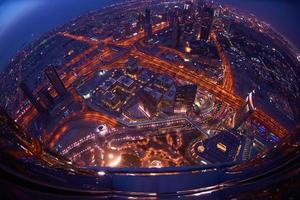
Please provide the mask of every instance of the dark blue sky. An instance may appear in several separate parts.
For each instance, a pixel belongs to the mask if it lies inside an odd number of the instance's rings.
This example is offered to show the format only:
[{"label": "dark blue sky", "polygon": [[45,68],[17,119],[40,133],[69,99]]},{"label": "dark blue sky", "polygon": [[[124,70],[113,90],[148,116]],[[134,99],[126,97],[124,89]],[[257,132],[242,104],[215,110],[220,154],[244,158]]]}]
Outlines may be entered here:
[{"label": "dark blue sky", "polygon": [[[88,11],[97,9],[118,1],[119,0],[0,0],[0,71],[5,66],[10,58],[20,49],[34,39],[38,38],[44,33],[55,27],[63,24],[75,17],[80,15]],[[242,10],[254,13],[255,15],[271,24],[297,46],[300,47],[300,41],[299,37],[300,33],[300,1],[284,0],[215,0],[215,2],[229,4]]]}]

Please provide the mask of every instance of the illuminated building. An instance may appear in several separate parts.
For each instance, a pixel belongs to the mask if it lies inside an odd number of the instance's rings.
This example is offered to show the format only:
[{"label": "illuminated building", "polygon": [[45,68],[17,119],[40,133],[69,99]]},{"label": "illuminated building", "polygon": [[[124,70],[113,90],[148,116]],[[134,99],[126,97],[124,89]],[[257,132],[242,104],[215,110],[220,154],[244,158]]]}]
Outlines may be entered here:
[{"label": "illuminated building", "polygon": [[49,66],[45,71],[45,73],[50,82],[55,90],[58,94],[60,96],[65,96],[67,93],[67,91],[56,70],[54,66]]},{"label": "illuminated building", "polygon": [[137,59],[133,58],[134,57],[129,57],[129,58],[126,64],[126,72],[129,76],[133,77],[137,77],[136,76],[138,72],[138,63]]},{"label": "illuminated building", "polygon": [[32,93],[26,84],[24,82],[22,83],[21,83],[19,87],[20,87],[23,92],[23,93],[29,100],[33,105],[39,113],[46,113],[46,111],[47,111],[45,107],[43,107],[43,106]]},{"label": "illuminated building", "polygon": [[236,129],[240,127],[251,115],[255,109],[253,102],[253,97],[254,91],[247,96],[246,101],[238,110],[234,115],[233,120],[233,125],[234,129]]},{"label": "illuminated building", "polygon": [[105,104],[106,105],[111,109],[114,110],[118,108],[120,106],[121,102],[120,100],[116,95],[109,91],[107,91],[103,94],[104,98],[103,101]]},{"label": "illuminated building", "polygon": [[183,85],[185,86],[181,86],[177,87],[176,91],[175,100],[175,113],[185,113],[190,110],[191,110],[194,103],[197,90],[197,85]]},{"label": "illuminated building", "polygon": [[174,85],[170,87],[168,91],[164,94],[162,99],[161,102],[160,107],[164,112],[173,113],[174,111],[174,104],[176,92],[176,88],[175,85]]},{"label": "illuminated building", "polygon": [[194,148],[197,153],[198,158],[194,158],[199,160],[204,159],[208,162],[212,163],[216,163],[229,162],[234,160],[235,159],[238,152],[239,144],[239,137],[233,133],[231,132],[223,131],[217,135],[210,138],[202,142],[200,141],[195,142],[193,146]]},{"label": "illuminated building", "polygon": [[118,83],[115,88],[117,89],[118,88],[122,90],[123,91],[130,93],[132,93],[134,89],[134,81],[128,77],[124,76],[120,76],[117,80],[117,84]]},{"label": "illuminated building", "polygon": [[155,90],[148,87],[147,87],[140,91],[139,96],[141,100],[141,105],[142,109],[152,117],[157,113],[160,101],[161,101],[162,95],[161,93]]},{"label": "illuminated building", "polygon": [[173,80],[170,78],[166,76],[160,75],[155,79],[154,84],[157,88],[163,89],[165,91],[169,90],[169,89],[173,84]]}]

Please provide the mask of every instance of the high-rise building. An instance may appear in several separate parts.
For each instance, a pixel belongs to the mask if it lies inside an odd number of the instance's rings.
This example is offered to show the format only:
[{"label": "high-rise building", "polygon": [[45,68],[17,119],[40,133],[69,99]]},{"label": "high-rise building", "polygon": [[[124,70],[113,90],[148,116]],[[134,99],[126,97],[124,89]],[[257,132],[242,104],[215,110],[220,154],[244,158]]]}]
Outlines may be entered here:
[{"label": "high-rise building", "polygon": [[142,13],[140,11],[138,14],[137,23],[137,27],[139,30],[143,28],[144,22],[144,17]]},{"label": "high-rise building", "polygon": [[246,101],[237,111],[234,115],[233,118],[233,129],[238,129],[251,115],[255,109],[253,102],[253,95],[255,92],[253,91],[247,96]]},{"label": "high-rise building", "polygon": [[19,86],[21,90],[22,90],[24,95],[26,96],[36,109],[39,113],[45,113],[48,111],[43,106],[37,99],[33,94],[26,84],[23,81]]},{"label": "high-rise building", "polygon": [[48,109],[53,105],[54,101],[53,97],[51,95],[47,89],[45,90],[41,90],[38,94],[39,100],[44,107]]},{"label": "high-rise building", "polygon": [[145,33],[146,39],[148,40],[152,38],[152,25],[150,24],[146,24],[144,25],[145,29],[145,31],[144,29]]},{"label": "high-rise building", "polygon": [[140,105],[142,109],[148,116],[148,117],[152,117],[157,113],[162,96],[162,93],[161,93],[157,90],[152,89],[148,87],[143,88],[145,89],[139,91],[138,96],[139,96],[141,101],[140,104]]},{"label": "high-rise building", "polygon": [[176,17],[175,12],[173,10],[169,10],[168,15],[169,28],[172,29],[173,28]]},{"label": "high-rise building", "polygon": [[58,94],[60,96],[65,96],[67,93],[67,91],[56,70],[54,66],[49,66],[45,71],[45,73],[50,82],[55,90]]},{"label": "high-rise building", "polygon": [[151,10],[147,8],[146,10],[145,8],[145,23],[150,24],[151,22]]},{"label": "high-rise building", "polygon": [[175,97],[175,108],[174,112],[177,113],[185,113],[189,110],[191,110],[194,103],[197,91],[197,85],[186,85],[178,87],[177,86]]},{"label": "high-rise building", "polygon": [[172,44],[173,48],[178,48],[181,42],[182,33],[181,26],[179,22],[178,16],[175,20],[174,25],[173,23],[172,34]]},{"label": "high-rise building", "polygon": [[151,11],[150,9],[146,9],[145,12],[145,20],[144,29],[146,37],[146,41],[147,40],[151,39],[152,35],[152,31],[151,16]]},{"label": "high-rise building", "polygon": [[207,7],[203,8],[202,12],[201,16],[202,14],[201,21],[202,19],[201,32],[201,39],[207,41],[209,38],[210,32],[212,27],[214,16],[214,9],[210,7]]},{"label": "high-rise building", "polygon": [[138,61],[137,59],[133,57],[129,57],[127,62],[126,65],[126,73],[130,76],[136,76],[138,72]]}]

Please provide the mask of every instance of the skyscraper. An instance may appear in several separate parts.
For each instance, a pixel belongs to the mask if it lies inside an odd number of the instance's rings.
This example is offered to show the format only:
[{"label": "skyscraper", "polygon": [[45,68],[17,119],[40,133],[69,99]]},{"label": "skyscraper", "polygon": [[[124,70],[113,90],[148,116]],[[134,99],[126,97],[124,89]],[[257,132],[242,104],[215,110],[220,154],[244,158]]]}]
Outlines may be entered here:
[{"label": "skyscraper", "polygon": [[49,66],[45,71],[45,73],[50,82],[55,90],[58,94],[59,96],[63,96],[67,94],[67,91],[56,70],[54,66]]},{"label": "skyscraper", "polygon": [[21,90],[22,90],[24,94],[29,100],[33,105],[39,113],[44,113],[48,112],[46,110],[42,105],[32,93],[30,89],[28,87],[23,81],[19,86]]},{"label": "skyscraper", "polygon": [[186,85],[178,87],[177,86],[175,97],[175,108],[174,112],[177,113],[186,113],[187,111],[192,109],[195,99],[197,91],[197,85]]},{"label": "skyscraper", "polygon": [[255,109],[253,102],[253,95],[255,92],[253,91],[247,96],[246,101],[237,111],[234,115],[233,120],[233,129],[236,129],[240,127],[251,115]]},{"label": "skyscraper", "polygon": [[201,39],[206,41],[210,38],[209,37],[212,26],[214,17],[214,12],[215,12],[213,8],[209,7],[204,7],[206,8],[203,8],[202,12],[201,16],[202,14],[201,21],[202,19],[201,32]]},{"label": "skyscraper", "polygon": [[47,110],[53,105],[54,101],[54,100],[51,95],[47,89],[43,90],[41,90],[38,94],[39,100],[41,103],[42,104],[43,104],[46,109],[47,107]]},{"label": "skyscraper", "polygon": [[145,20],[144,29],[146,37],[146,41],[147,40],[151,39],[152,35],[152,31],[151,16],[151,11],[150,9],[146,9],[145,12]]},{"label": "skyscraper", "polygon": [[182,32],[178,17],[177,16],[173,25],[172,34],[172,44],[173,48],[178,48],[181,42]]},{"label": "skyscraper", "polygon": [[145,11],[145,22],[146,24],[150,24],[151,22],[151,10],[147,8]]}]

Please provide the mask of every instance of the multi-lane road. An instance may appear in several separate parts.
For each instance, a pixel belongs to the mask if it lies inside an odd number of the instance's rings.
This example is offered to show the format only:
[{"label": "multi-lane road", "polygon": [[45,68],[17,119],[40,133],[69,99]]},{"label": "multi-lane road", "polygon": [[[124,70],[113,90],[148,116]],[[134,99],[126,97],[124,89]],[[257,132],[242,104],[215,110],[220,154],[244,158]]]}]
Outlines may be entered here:
[{"label": "multi-lane road", "polygon": [[[233,87],[233,77],[230,64],[222,47],[218,41],[217,33],[212,32],[211,37],[215,43],[224,68],[224,78],[223,85],[218,85],[202,74],[200,74],[163,59],[155,55],[150,55],[143,52],[139,49],[143,43],[142,41],[145,35],[143,31],[140,32],[132,36],[131,38],[120,41],[113,41],[110,37],[103,40],[97,40],[84,36],[69,34],[71,33],[59,33],[66,37],[90,44],[90,48],[81,53],[75,57],[68,63],[65,66],[65,68],[70,67],[83,59],[87,55],[101,46],[104,50],[99,52],[96,56],[85,60],[81,66],[73,69],[72,71],[67,73],[62,79],[66,87],[70,87],[74,81],[81,77],[91,74],[96,70],[101,69],[112,69],[121,67],[127,60],[129,55],[133,56],[139,59],[141,65],[148,69],[182,79],[198,85],[201,89],[206,90],[216,97],[235,109],[237,109],[245,103],[245,100],[234,94]],[[259,109],[254,111],[253,117],[257,119],[266,126],[274,133],[281,138],[285,136],[288,132],[282,125],[263,111]],[[117,124],[116,120],[101,114],[80,112],[82,113],[76,113],[82,115],[87,119],[91,118],[91,120],[96,119],[104,123],[114,126]],[[116,46],[122,48],[127,48],[126,53],[118,57],[108,64],[101,64],[101,58],[113,56],[111,46]],[[32,107],[18,121],[23,127],[27,127],[28,125],[38,114]],[[160,23],[153,26],[153,34],[164,29],[169,25],[166,23]],[[53,146],[57,140],[63,134],[61,130],[50,136],[57,139],[53,139],[50,146]],[[181,52],[173,50],[172,52],[182,57],[184,54]],[[35,90],[39,90],[48,86],[44,83]],[[164,46],[160,45],[160,49],[165,50]],[[52,91],[54,89],[50,87]]]}]

